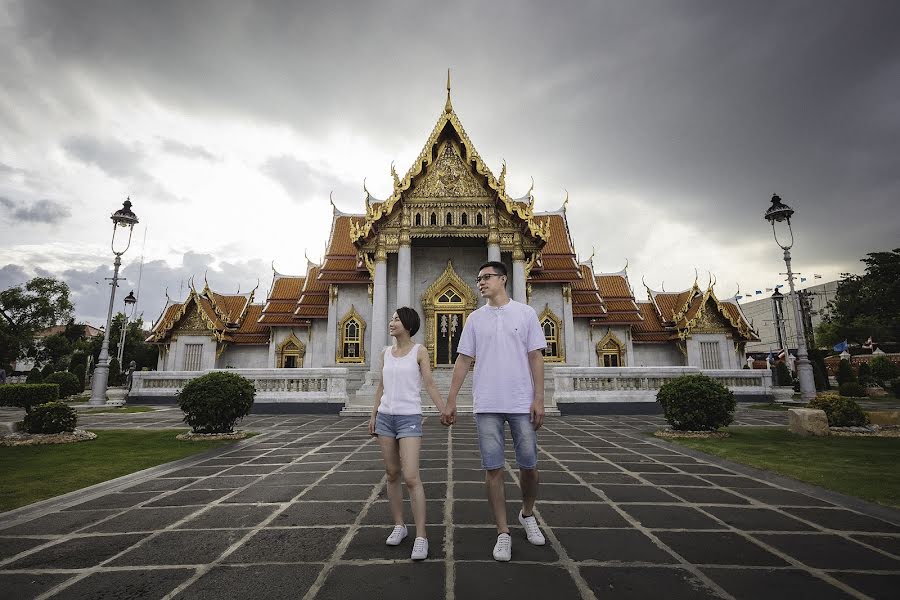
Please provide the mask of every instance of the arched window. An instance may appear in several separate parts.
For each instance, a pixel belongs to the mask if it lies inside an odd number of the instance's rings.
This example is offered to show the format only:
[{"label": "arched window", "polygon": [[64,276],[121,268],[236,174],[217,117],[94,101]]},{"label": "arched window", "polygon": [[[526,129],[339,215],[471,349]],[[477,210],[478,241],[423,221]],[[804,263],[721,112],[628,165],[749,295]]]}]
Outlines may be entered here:
[{"label": "arched window", "polygon": [[416,213],[415,218],[415,226],[421,226],[422,224],[422,218],[420,213]]},{"label": "arched window", "polygon": [[337,351],[336,361],[340,363],[361,363],[365,362],[364,348],[364,341],[365,323],[360,315],[356,311],[352,305],[350,310],[340,322],[338,331],[339,337],[339,343]]},{"label": "arched window", "polygon": [[598,360],[598,364],[602,367],[617,367],[624,366],[624,347],[617,337],[610,332],[597,344],[596,349]]},{"label": "arched window", "polygon": [[277,347],[276,358],[276,368],[302,368],[306,350],[305,345],[292,333]]},{"label": "arched window", "polygon": [[453,225],[453,217],[452,213],[448,212],[446,215],[445,224],[448,225]]},{"label": "arched window", "polygon": [[561,321],[552,311],[547,304],[546,307],[539,317],[539,322],[544,334],[546,346],[543,353],[545,362],[563,362],[565,359],[565,354],[562,342],[562,325]]},{"label": "arched window", "polygon": [[476,225],[479,226],[483,226],[483,217],[482,213],[478,212],[476,216]]},{"label": "arched window", "polygon": [[430,218],[430,225],[435,226],[437,225],[437,217],[435,212],[432,212]]},{"label": "arched window", "polygon": [[461,225],[465,226],[468,225],[468,217],[467,213],[463,213],[461,216]]}]

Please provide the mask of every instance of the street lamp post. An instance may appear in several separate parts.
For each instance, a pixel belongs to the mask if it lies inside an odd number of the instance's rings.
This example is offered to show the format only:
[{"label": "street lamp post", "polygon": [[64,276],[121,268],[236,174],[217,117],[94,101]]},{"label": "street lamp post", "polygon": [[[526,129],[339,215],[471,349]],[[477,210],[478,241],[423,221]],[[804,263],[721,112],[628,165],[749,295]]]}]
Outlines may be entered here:
[{"label": "street lamp post", "polygon": [[[138,219],[131,209],[132,204],[129,198],[123,203],[123,207],[111,215],[114,226],[111,247],[115,256],[114,263],[114,272],[111,281],[111,290],[106,327],[100,353],[94,371],[92,381],[92,391],[89,404],[97,406],[106,404],[106,393],[109,371],[109,341],[113,308],[116,289],[119,279],[118,275],[121,262],[121,255],[126,252],[130,245],[134,225],[138,223]],[[124,248],[119,250],[116,245],[116,234],[119,227],[128,228],[128,238]]]},{"label": "street lamp post", "polygon": [[137,299],[134,295],[133,290],[124,298],[125,308],[123,314],[123,321],[119,344],[118,347],[117,358],[119,363],[120,369],[124,371],[123,365],[124,349],[127,331],[127,328],[130,318],[133,314]]},{"label": "street lamp post", "polygon": [[[794,241],[790,220],[795,211],[781,202],[781,198],[774,194],[771,200],[772,206],[765,212],[765,219],[771,223],[776,243],[784,250],[784,258],[787,269],[787,276],[792,302],[794,308],[798,347],[797,368],[801,398],[806,402],[816,397],[816,391],[812,368],[808,355],[803,319],[800,313],[799,302],[795,291],[793,275],[791,268],[791,257],[790,250]],[[777,223],[782,230],[782,237],[787,236],[785,240],[779,239],[779,233],[776,227]]]}]

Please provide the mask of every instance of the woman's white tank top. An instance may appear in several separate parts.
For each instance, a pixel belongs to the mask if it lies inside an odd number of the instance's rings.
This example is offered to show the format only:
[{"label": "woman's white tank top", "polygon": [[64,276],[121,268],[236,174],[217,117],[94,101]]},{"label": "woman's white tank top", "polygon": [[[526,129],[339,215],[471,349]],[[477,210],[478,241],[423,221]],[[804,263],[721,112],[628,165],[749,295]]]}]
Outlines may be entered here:
[{"label": "woman's white tank top", "polygon": [[421,414],[421,377],[417,359],[419,344],[415,344],[411,350],[403,357],[397,358],[393,356],[391,347],[387,347],[384,352],[384,363],[382,375],[383,393],[378,412],[395,415]]}]

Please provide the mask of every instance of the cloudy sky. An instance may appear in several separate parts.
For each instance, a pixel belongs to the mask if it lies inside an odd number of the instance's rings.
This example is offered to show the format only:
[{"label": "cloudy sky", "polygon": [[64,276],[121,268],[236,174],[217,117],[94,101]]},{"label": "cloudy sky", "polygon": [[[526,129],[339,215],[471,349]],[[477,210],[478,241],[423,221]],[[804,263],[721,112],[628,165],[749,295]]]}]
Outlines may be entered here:
[{"label": "cloudy sky", "polygon": [[472,140],[495,174],[506,160],[510,194],[523,195],[534,177],[537,210],[555,210],[568,192],[573,237],[582,259],[594,250],[596,271],[617,271],[628,261],[632,282],[642,299],[641,277],[652,287],[676,290],[714,273],[720,297],[776,285],[785,266],[762,215],[775,191],[796,210],[794,270],[833,279],[842,272],[859,270],[865,253],[900,246],[900,3],[891,0],[526,2],[293,2],[0,0],[0,290],[48,273],[69,282],[79,317],[98,325],[105,320],[111,264],[109,215],[130,195],[141,222],[123,264],[127,290],[136,289],[143,255],[139,309],[149,321],[158,317],[166,290],[183,298],[191,275],[224,292],[269,285],[272,260],[280,272],[300,274],[324,252],[330,221],[329,191],[344,212],[363,210],[363,178],[374,196],[390,195],[392,160],[403,174],[422,147],[444,105],[446,68],[452,68],[453,104]]}]

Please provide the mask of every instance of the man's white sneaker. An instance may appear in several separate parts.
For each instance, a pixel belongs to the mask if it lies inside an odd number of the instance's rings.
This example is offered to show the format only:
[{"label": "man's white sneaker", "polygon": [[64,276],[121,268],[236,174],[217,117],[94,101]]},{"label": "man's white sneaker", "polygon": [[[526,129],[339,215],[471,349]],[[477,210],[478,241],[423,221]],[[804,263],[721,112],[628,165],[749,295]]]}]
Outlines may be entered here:
[{"label": "man's white sneaker", "polygon": [[520,509],[518,517],[519,521],[524,528],[529,542],[533,545],[545,545],[545,538],[541,532],[535,517],[531,516],[525,517]]},{"label": "man's white sneaker", "polygon": [[428,539],[416,536],[411,554],[411,560],[424,560],[428,555]]},{"label": "man's white sneaker", "polygon": [[507,533],[502,533],[498,535],[496,543],[493,550],[493,558],[498,561],[506,562],[511,560],[511,536]]},{"label": "man's white sneaker", "polygon": [[407,529],[405,525],[396,525],[393,529],[391,533],[386,540],[386,544],[390,546],[396,546],[400,544],[405,538],[408,534]]}]

